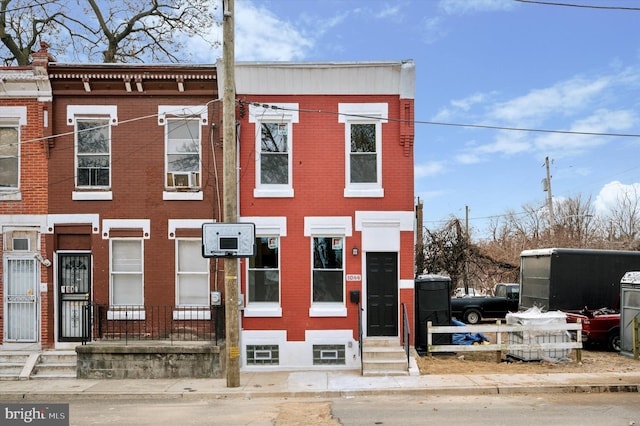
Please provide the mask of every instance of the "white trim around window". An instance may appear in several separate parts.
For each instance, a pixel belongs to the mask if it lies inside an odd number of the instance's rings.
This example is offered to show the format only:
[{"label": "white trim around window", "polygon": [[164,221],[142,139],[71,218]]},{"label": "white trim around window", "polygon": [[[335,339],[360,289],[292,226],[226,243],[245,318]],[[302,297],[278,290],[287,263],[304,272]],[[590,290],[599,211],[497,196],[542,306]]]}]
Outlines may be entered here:
[{"label": "white trim around window", "polygon": [[281,266],[281,249],[282,237],[286,237],[287,233],[287,224],[286,217],[243,217],[239,220],[242,222],[254,223],[256,227],[256,239],[273,237],[274,241],[271,245],[271,250],[274,249],[273,244],[277,244],[276,248],[278,253],[277,264],[277,268],[270,268],[271,272],[278,272],[278,298],[277,302],[251,302],[251,297],[249,287],[250,261],[246,261],[246,290],[245,305],[243,315],[246,317],[282,317],[281,296],[282,281]]},{"label": "white trim around window", "polygon": [[109,294],[110,305],[114,312],[118,312],[118,308],[122,308],[126,311],[138,311],[138,307],[143,310],[144,304],[144,240],[141,238],[115,238],[109,240],[110,254],[109,271],[110,275]]},{"label": "white trim around window", "polygon": [[175,238],[175,296],[177,309],[174,312],[174,317],[182,317],[182,319],[204,319],[199,316],[210,316],[210,311],[204,309],[210,306],[210,273],[209,259],[201,257],[202,240],[198,238]]},{"label": "white trim around window", "polygon": [[[255,163],[255,182],[254,197],[290,198],[294,196],[293,183],[293,147],[294,143],[293,124],[299,122],[298,103],[271,103],[262,105],[249,105],[249,123],[255,123],[255,150],[256,154]],[[267,168],[267,161],[271,164],[280,166],[280,173],[263,174],[262,170]],[[277,137],[271,139],[271,149],[262,145],[263,136],[275,133]],[[284,172],[283,165],[287,167]]]},{"label": "white trim around window", "polygon": [[[345,270],[346,254],[344,246],[347,237],[351,237],[353,231],[352,222],[352,218],[348,216],[328,217],[305,217],[304,222],[304,236],[311,237],[310,242],[311,270],[310,272],[311,294],[311,305],[309,311],[309,317],[347,317],[346,296],[346,283]],[[335,237],[342,240],[342,263],[343,279],[342,292],[343,290],[342,302],[315,302],[313,301],[314,245],[314,239],[319,237],[324,238]]]},{"label": "white trim around window", "polygon": [[[338,121],[345,124],[345,182],[344,197],[367,197],[380,198],[384,197],[384,190],[382,186],[382,124],[388,122],[388,103],[338,103]],[[366,127],[374,125],[375,148],[367,152],[352,152],[352,126],[359,126]],[[368,156],[375,156],[375,161],[373,165],[369,161],[369,166],[376,167],[367,173],[374,176],[366,176],[357,180],[352,174],[352,162],[358,157]]]}]

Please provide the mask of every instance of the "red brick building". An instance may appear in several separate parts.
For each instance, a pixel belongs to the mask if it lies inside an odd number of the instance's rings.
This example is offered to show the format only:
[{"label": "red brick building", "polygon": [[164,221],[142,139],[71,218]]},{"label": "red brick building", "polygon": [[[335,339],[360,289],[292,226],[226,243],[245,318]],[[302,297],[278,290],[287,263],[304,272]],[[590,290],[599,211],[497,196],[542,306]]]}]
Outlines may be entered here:
[{"label": "red brick building", "polygon": [[55,300],[50,323],[55,347],[75,346],[82,338],[83,324],[77,319],[86,300],[106,310],[93,313],[94,339],[97,320],[113,324],[122,319],[148,320],[152,316],[151,307],[169,307],[173,321],[185,317],[203,319],[210,305],[211,292],[218,289],[217,264],[201,257],[201,225],[221,218],[219,198],[221,190],[217,177],[221,172],[222,154],[217,86],[215,66],[102,64],[82,65],[50,63],[48,68],[54,99],[50,122],[56,138],[51,142],[49,164],[49,203],[47,256],[52,259],[55,287],[51,293]]},{"label": "red brick building", "polygon": [[50,134],[51,89],[46,72],[47,53],[45,49],[33,55],[33,65],[28,67],[0,67],[0,230],[2,241],[0,253],[0,343],[5,350],[51,346],[49,323],[51,314],[53,290],[49,268],[51,264],[47,257],[48,249],[45,237],[47,225],[48,194],[47,179],[49,144],[45,137]]},{"label": "red brick building", "polygon": [[[172,320],[207,319],[212,292],[224,290],[223,262],[202,258],[201,225],[222,219],[222,127],[216,67],[187,65],[67,64],[48,62],[44,54],[32,69],[3,70],[37,87],[31,91],[7,90],[6,77],[0,113],[0,161],[13,166],[14,174],[0,173],[9,186],[0,188],[0,223],[3,232],[2,343],[22,341],[46,347],[75,347],[89,328],[93,338],[102,338],[95,321],[114,323],[148,319],[154,306],[170,307]],[[404,328],[403,311],[406,307],[408,325],[413,325],[414,230],[413,163],[415,69],[412,61],[340,63],[236,63],[238,159],[238,222],[255,223],[257,256],[238,260],[241,298],[240,353],[242,368],[359,368],[362,361],[359,350],[362,340],[386,338],[399,347]],[[21,319],[7,302],[14,260],[28,271],[30,284],[12,300],[31,304],[27,339],[10,327]],[[88,328],[82,307],[91,302],[94,310]],[[12,149],[15,138],[21,142],[18,154]]]},{"label": "red brick building", "polygon": [[413,324],[414,276],[414,203],[413,162],[415,69],[412,61],[399,62],[317,63],[237,63],[235,68],[239,127],[239,221],[255,223],[257,257],[241,260],[240,275],[242,297],[241,364],[244,369],[281,368],[360,368],[358,302],[362,305],[363,339],[388,338],[399,347],[402,334],[402,304],[408,309],[409,324]]}]

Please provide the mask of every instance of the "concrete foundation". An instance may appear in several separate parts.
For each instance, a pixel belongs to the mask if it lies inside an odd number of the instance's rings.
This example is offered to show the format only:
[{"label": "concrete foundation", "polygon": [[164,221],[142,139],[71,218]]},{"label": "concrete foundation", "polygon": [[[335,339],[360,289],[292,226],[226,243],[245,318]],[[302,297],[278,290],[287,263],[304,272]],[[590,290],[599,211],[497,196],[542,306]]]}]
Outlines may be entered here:
[{"label": "concrete foundation", "polygon": [[150,342],[141,342],[133,345],[123,345],[95,343],[76,347],[77,359],[77,379],[148,379],[171,378],[224,378],[223,348],[212,344],[198,344]]}]

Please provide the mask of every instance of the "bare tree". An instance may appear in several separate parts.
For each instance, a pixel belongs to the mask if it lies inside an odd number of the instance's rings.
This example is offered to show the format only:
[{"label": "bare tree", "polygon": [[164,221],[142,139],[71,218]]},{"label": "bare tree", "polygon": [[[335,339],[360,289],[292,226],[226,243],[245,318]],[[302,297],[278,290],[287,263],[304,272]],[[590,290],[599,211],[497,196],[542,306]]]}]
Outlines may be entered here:
[{"label": "bare tree", "polygon": [[29,56],[37,42],[43,40],[51,44],[51,54],[67,56],[79,61],[114,63],[112,62],[175,62],[190,60],[193,52],[188,48],[187,41],[200,38],[203,46],[215,47],[218,43],[212,40],[212,28],[217,24],[213,13],[217,6],[217,0],[74,0],[77,7],[73,7],[73,2],[14,0],[0,0],[0,38],[2,45],[1,56],[5,64],[27,65],[30,60]]},{"label": "bare tree", "polygon": [[[0,0],[0,38],[3,48],[0,52],[0,58],[5,65],[15,64],[21,66],[28,65],[31,60],[30,56],[42,37],[50,41],[59,40],[59,30],[63,27],[65,15],[68,11],[62,2],[37,2],[26,0]],[[58,53],[62,50],[58,48]]]},{"label": "bare tree", "polygon": [[451,279],[452,286],[456,286],[464,271],[467,246],[467,237],[463,230],[459,219],[453,218],[439,230],[432,230],[426,229],[424,247],[426,269],[429,273],[442,274],[448,275]]},{"label": "bare tree", "polygon": [[624,245],[621,248],[632,249],[638,245],[638,240],[640,232],[640,199],[637,189],[634,185],[632,188],[624,192],[618,197],[616,206],[612,208],[608,218],[611,234],[611,239]]},{"label": "bare tree", "polygon": [[589,245],[589,240],[593,235],[591,231],[595,231],[595,215],[590,196],[585,199],[580,195],[575,197],[566,199],[560,202],[554,204],[555,213],[553,235],[554,245],[564,247],[585,247]]}]

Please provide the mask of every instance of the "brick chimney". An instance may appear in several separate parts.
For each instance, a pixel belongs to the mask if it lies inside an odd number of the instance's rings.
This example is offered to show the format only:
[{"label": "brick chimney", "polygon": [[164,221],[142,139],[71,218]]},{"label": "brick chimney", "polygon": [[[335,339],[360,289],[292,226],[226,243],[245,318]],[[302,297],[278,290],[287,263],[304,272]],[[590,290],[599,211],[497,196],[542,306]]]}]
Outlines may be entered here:
[{"label": "brick chimney", "polygon": [[47,75],[47,68],[49,62],[54,62],[55,58],[48,52],[49,44],[41,40],[40,45],[40,50],[31,54],[32,60],[32,67],[35,75]]}]

